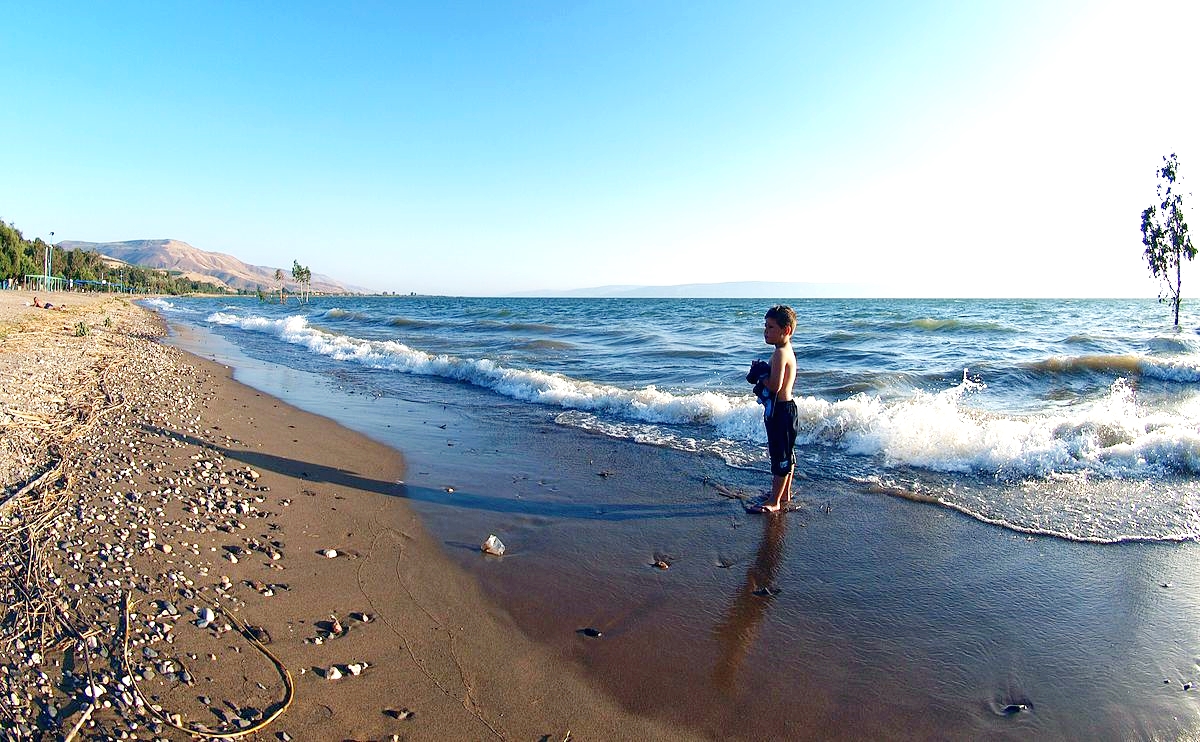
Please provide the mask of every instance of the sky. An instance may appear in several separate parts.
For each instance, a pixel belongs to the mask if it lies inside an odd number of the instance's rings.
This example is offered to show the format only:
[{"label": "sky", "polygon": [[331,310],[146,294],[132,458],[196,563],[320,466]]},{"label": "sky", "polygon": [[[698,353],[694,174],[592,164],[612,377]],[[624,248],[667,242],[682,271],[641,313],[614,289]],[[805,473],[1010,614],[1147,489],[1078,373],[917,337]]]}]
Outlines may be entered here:
[{"label": "sky", "polygon": [[1052,0],[863,2],[539,1],[312,3],[290,2],[12,3],[0,8],[0,84],[9,105],[0,121],[0,217],[32,239],[102,241],[169,238],[268,267],[308,266],[312,271],[375,291],[484,295],[603,286],[765,281],[865,284],[887,296],[1157,296],[1141,253],[1140,213],[1152,203],[1163,155],[1178,153],[1192,223],[1200,230],[1200,4],[1190,0]]}]

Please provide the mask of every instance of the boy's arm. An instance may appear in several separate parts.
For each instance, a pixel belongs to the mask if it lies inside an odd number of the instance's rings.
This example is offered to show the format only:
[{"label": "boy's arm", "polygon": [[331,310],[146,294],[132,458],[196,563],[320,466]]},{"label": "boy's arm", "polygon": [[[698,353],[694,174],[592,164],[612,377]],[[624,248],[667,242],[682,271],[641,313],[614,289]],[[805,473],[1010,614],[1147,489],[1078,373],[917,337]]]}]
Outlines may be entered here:
[{"label": "boy's arm", "polygon": [[771,372],[769,377],[765,383],[766,388],[774,395],[779,393],[782,388],[785,376],[785,364],[786,360],[782,348],[776,348],[770,359],[770,366]]}]

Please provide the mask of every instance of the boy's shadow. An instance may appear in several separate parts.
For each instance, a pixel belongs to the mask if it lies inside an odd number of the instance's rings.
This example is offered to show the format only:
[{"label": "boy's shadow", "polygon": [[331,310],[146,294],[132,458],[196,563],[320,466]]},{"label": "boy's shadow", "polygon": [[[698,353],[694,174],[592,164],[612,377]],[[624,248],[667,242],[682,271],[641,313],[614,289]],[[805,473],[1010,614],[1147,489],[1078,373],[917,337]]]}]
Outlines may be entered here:
[{"label": "boy's shadow", "polygon": [[726,690],[733,688],[737,672],[750,647],[762,620],[779,589],[774,585],[782,560],[785,538],[787,517],[785,513],[764,516],[764,531],[754,560],[747,570],[745,578],[731,602],[724,618],[713,630],[721,649],[713,674],[715,685]]}]

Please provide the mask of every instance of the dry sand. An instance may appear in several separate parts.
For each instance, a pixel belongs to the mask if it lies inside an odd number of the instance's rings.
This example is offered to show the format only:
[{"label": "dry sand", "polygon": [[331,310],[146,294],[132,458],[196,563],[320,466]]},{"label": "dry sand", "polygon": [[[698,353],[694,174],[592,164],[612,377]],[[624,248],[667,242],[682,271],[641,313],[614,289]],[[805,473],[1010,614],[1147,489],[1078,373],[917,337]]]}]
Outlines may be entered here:
[{"label": "dry sand", "polygon": [[54,294],[69,306],[65,312],[32,309],[28,292],[0,292],[0,485],[0,589],[6,608],[0,627],[0,724],[13,738],[182,739],[240,733],[251,739],[518,739],[685,739],[688,732],[636,716],[598,690],[571,661],[522,636],[508,616],[484,599],[475,581],[449,562],[397,492],[405,470],[400,453],[233,381],[227,368],[154,342],[164,332],[158,318],[121,297]]}]

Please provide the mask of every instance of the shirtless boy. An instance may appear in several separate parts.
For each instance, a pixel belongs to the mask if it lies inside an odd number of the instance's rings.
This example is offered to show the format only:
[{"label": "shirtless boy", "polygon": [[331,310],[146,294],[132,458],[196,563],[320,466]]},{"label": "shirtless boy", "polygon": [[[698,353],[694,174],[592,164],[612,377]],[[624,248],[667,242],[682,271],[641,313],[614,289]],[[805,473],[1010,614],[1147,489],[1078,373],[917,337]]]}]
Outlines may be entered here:
[{"label": "shirtless boy", "polygon": [[798,430],[797,408],[792,396],[797,369],[797,364],[791,342],[796,323],[796,313],[787,305],[777,305],[766,311],[764,323],[764,341],[775,348],[769,362],[770,374],[765,382],[766,392],[770,395],[764,414],[773,479],[771,493],[764,502],[751,508],[751,512],[777,513],[791,498],[791,484],[795,467],[794,448]]}]

